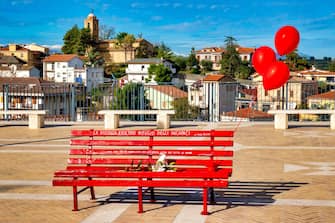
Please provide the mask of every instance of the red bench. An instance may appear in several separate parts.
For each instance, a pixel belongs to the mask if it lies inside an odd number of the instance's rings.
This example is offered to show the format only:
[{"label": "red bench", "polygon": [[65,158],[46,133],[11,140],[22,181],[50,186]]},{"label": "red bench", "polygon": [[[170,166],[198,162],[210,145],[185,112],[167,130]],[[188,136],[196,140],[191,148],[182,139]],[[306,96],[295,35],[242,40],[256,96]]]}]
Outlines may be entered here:
[{"label": "red bench", "polygon": [[[207,215],[208,189],[210,189],[211,201],[215,201],[213,188],[223,188],[228,186],[228,179],[232,173],[232,161],[233,151],[225,149],[232,146],[234,131],[212,130],[73,130],[71,143],[70,156],[67,169],[54,172],[53,186],[72,186],[73,190],[74,211],[78,211],[78,200],[77,195],[85,189],[90,189],[92,199],[95,199],[94,186],[133,186],[138,188],[138,212],[143,213],[143,187],[148,187],[151,195],[151,200],[154,201],[154,187],[203,188],[203,209],[202,214]],[[157,160],[163,156],[166,156],[164,168],[168,171],[160,172],[154,171],[158,164]],[[82,190],[78,191],[79,186],[86,187]]]}]

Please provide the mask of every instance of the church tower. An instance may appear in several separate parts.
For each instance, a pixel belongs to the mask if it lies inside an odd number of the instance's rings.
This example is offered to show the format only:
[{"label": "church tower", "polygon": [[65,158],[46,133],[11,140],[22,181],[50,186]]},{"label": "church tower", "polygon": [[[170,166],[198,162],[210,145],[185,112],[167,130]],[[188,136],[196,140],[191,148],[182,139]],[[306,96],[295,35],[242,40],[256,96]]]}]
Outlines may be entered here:
[{"label": "church tower", "polygon": [[92,40],[96,42],[99,40],[99,21],[93,13],[92,11],[87,17],[84,22],[84,26],[85,28],[89,28],[90,30]]}]

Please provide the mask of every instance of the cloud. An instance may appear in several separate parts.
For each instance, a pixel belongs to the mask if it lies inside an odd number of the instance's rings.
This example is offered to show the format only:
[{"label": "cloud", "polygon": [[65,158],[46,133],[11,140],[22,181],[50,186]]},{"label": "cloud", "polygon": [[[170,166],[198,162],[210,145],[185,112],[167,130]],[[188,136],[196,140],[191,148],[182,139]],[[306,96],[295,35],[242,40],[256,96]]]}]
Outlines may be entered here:
[{"label": "cloud", "polygon": [[161,16],[152,16],[151,19],[153,21],[159,21],[163,19],[163,17]]},{"label": "cloud", "polygon": [[53,45],[43,45],[41,46],[46,47],[50,49],[51,50],[61,50],[62,46],[63,45],[57,44]]},{"label": "cloud", "polygon": [[32,0],[14,0],[16,1],[12,1],[9,3],[13,6],[21,4],[27,5],[28,4],[32,4]]},{"label": "cloud", "polygon": [[185,22],[174,24],[164,25],[157,28],[161,30],[172,31],[183,31],[192,30],[202,24],[202,22],[201,20],[197,20],[193,22]]}]

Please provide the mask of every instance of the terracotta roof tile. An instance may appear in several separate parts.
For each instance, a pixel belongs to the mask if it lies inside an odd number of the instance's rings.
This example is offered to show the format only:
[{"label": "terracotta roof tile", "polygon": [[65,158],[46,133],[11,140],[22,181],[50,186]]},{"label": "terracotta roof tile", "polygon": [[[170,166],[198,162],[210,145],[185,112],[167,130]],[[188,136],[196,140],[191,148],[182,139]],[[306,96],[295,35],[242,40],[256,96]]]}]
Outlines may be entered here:
[{"label": "terracotta roof tile", "polygon": [[152,85],[154,86],[150,86],[150,88],[154,89],[160,92],[170,96],[174,98],[184,98],[188,96],[186,92],[181,90],[178,88],[174,86],[168,85]]},{"label": "terracotta roof tile", "polygon": [[225,75],[220,74],[216,74],[214,75],[206,75],[203,80],[204,81],[219,81],[223,78],[224,78]]},{"label": "terracotta roof tile", "polygon": [[55,54],[50,56],[49,56],[44,59],[43,62],[67,62],[71,60],[76,57],[80,58],[79,57],[79,56],[75,54]]},{"label": "terracotta roof tile", "polygon": [[250,54],[255,52],[255,48],[240,47],[238,47],[237,50],[239,54]]},{"label": "terracotta roof tile", "polygon": [[309,96],[308,99],[322,99],[335,100],[335,91],[329,91],[327,92],[315,95]]}]

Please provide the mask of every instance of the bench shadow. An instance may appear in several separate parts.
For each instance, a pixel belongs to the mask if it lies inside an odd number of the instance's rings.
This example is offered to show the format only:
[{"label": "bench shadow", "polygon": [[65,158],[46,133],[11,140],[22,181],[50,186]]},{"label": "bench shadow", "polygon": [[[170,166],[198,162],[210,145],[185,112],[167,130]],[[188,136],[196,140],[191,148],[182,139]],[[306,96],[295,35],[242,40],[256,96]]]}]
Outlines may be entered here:
[{"label": "bench shadow", "polygon": [[[303,182],[274,182],[252,181],[234,181],[230,183],[228,188],[220,189],[215,189],[215,205],[223,208],[218,210],[212,211],[211,214],[222,211],[226,209],[234,208],[240,206],[266,206],[275,202],[274,196],[276,195],[308,184]],[[159,204],[162,206],[150,209],[144,207],[146,213],[147,212],[163,208],[168,206],[180,204],[195,205],[202,205],[202,189],[192,188],[155,188],[155,204]],[[126,190],[114,193],[108,196],[98,198],[96,201],[99,205],[122,202],[127,203],[137,203],[137,188],[130,188]],[[143,203],[152,203],[150,200],[150,191],[146,191],[143,194]]]}]

